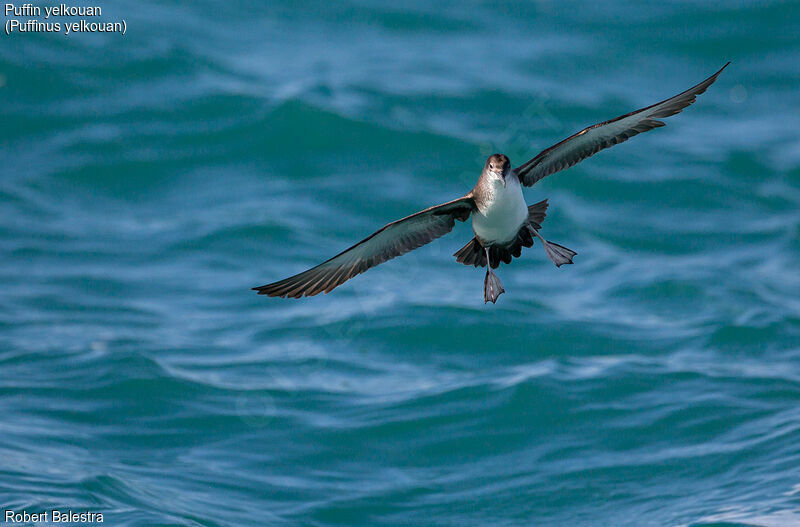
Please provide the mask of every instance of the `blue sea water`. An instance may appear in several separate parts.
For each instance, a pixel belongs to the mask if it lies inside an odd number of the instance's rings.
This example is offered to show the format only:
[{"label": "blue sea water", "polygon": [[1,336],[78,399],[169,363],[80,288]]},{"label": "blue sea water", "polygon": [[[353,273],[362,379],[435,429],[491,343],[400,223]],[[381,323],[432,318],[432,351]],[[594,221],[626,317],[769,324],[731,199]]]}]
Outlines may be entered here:
[{"label": "blue sea water", "polygon": [[[103,513],[107,525],[356,525],[800,526],[800,47],[797,2],[446,2],[216,2],[98,0],[105,21],[126,20],[127,34],[0,34],[0,467],[0,508],[31,513],[54,509]],[[574,265],[555,269],[538,244],[498,272],[507,292],[494,305],[482,303],[483,271],[457,264],[451,255],[473,235],[468,224],[426,247],[367,272],[329,294],[299,301],[259,297],[249,288],[291,275],[327,258],[391,220],[461,195],[472,187],[488,154],[502,150],[517,165],[580,128],[666,98],[704,79],[729,60],[733,63],[695,104],[660,128],[602,153],[525,191],[528,201],[551,200],[543,234],[579,252]]]}]

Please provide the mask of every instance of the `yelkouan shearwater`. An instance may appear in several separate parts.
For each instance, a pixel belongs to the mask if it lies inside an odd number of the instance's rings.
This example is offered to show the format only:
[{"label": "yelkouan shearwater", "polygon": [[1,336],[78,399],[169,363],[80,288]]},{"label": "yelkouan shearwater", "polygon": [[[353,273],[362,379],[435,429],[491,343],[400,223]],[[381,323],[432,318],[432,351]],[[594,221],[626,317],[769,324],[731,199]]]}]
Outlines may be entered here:
[{"label": "yelkouan shearwater", "polygon": [[527,207],[521,186],[531,186],[546,176],[568,168],[604,149],[625,141],[638,134],[665,125],[659,119],[677,114],[696,100],[696,96],[704,92],[727,66],[729,61],[719,71],[695,86],[669,99],[587,128],[546,149],[524,164],[512,169],[509,159],[504,154],[494,154],[489,157],[474,188],[463,197],[429,208],[388,224],[368,237],[318,266],[288,278],[253,289],[268,296],[297,298],[329,292],[351,278],[375,266],[426,244],[452,231],[456,220],[464,222],[471,216],[474,238],[454,255],[459,263],[487,268],[484,283],[484,301],[494,303],[504,290],[494,270],[501,262],[510,263],[512,258],[520,256],[522,247],[531,247],[535,237],[540,240],[547,255],[555,265],[572,264],[576,252],[544,239],[539,232],[548,206],[547,199]]}]

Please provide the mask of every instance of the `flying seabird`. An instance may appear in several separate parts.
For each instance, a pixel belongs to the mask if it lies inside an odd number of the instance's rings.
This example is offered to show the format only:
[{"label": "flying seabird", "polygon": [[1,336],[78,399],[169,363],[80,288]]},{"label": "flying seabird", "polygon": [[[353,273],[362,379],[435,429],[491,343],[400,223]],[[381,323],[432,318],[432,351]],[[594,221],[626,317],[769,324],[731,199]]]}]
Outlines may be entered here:
[{"label": "flying seabird", "polygon": [[531,247],[535,237],[540,240],[547,255],[555,265],[572,264],[576,252],[543,238],[539,232],[548,206],[547,199],[527,207],[521,186],[531,186],[546,176],[568,168],[604,149],[625,141],[638,134],[665,125],[660,119],[679,113],[707,89],[727,66],[729,61],[719,71],[695,86],[671,98],[610,120],[590,126],[546,149],[524,164],[512,169],[509,159],[504,154],[493,154],[487,160],[475,187],[463,197],[429,208],[388,224],[368,237],[318,266],[288,278],[253,289],[268,296],[297,298],[329,292],[351,278],[375,266],[426,244],[452,231],[456,220],[464,222],[471,216],[474,238],[454,255],[459,263],[487,268],[484,283],[484,301],[494,303],[504,290],[500,281],[492,269],[497,268],[500,262],[510,263],[512,258],[520,256],[522,247]]}]

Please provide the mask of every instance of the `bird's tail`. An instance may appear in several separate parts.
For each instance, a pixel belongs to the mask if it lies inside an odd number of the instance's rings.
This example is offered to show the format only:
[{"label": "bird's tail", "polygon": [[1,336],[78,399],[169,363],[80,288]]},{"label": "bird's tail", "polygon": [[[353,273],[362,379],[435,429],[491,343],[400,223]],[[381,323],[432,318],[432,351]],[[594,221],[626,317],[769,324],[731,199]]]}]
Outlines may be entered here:
[{"label": "bird's tail", "polygon": [[541,229],[541,225],[546,217],[546,211],[548,207],[548,203],[546,199],[535,204],[528,206],[528,224],[538,231]]},{"label": "bird's tail", "polygon": [[478,238],[474,238],[467,243],[467,244],[454,254],[458,262],[467,265],[471,265],[478,267],[486,265],[486,259],[484,251],[477,239]]},{"label": "bird's tail", "polygon": [[[547,200],[543,200],[528,207],[528,223],[522,226],[516,238],[507,247],[491,246],[490,251],[491,268],[497,268],[500,262],[510,263],[512,258],[520,256],[522,247],[530,247],[534,244],[528,226],[538,231],[545,218],[548,205]],[[486,253],[477,238],[474,238],[454,254],[458,262],[477,267],[482,267],[487,265]]]}]

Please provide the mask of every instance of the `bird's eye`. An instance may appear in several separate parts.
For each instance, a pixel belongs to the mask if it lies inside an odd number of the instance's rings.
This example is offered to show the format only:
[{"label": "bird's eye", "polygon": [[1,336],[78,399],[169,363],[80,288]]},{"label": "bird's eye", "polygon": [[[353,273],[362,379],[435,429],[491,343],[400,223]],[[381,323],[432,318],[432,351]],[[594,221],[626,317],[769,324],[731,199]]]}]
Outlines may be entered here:
[{"label": "bird's eye", "polygon": [[492,164],[490,164],[490,169],[494,169],[494,165]]}]

